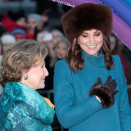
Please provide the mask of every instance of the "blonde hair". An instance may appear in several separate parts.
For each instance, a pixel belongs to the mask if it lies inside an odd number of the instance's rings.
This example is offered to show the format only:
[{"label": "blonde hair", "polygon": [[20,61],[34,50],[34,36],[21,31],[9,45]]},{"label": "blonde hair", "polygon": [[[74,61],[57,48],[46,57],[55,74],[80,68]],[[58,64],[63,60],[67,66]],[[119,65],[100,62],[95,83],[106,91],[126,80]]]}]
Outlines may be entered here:
[{"label": "blonde hair", "polygon": [[48,52],[47,48],[42,44],[36,41],[32,40],[22,40],[12,46],[8,49],[7,49],[2,58],[1,67],[1,74],[0,81],[4,84],[5,84],[10,81],[16,81],[16,82],[21,80],[23,70],[24,71],[29,71],[32,66],[36,66],[36,63],[44,61],[45,57],[47,56]]}]

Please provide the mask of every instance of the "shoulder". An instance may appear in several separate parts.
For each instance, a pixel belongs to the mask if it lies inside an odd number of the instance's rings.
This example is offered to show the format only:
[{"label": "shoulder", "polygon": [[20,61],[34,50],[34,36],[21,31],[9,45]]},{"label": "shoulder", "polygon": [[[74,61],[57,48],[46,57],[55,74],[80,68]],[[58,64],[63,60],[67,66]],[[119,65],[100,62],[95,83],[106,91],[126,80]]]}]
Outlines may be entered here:
[{"label": "shoulder", "polygon": [[60,70],[58,71],[62,71],[66,70],[67,72],[67,70],[71,71],[71,70],[66,59],[61,60],[57,61],[57,63],[55,65],[55,71]]},{"label": "shoulder", "polygon": [[72,71],[68,64],[67,60],[65,58],[64,60],[60,60],[55,64],[54,75],[54,80],[62,78],[61,79],[61,81],[63,77],[64,79],[62,80],[65,80],[65,78],[69,79],[73,79],[71,77],[73,72]]},{"label": "shoulder", "polygon": [[62,66],[60,65],[64,66],[68,66],[68,63],[66,59],[62,59],[64,60],[60,60],[56,62],[55,67],[58,66]]},{"label": "shoulder", "polygon": [[116,62],[120,62],[120,57],[117,55],[112,55],[112,57],[115,61]]},{"label": "shoulder", "polygon": [[112,55],[114,65],[117,67],[120,67],[121,65],[121,61],[119,56],[117,55]]}]

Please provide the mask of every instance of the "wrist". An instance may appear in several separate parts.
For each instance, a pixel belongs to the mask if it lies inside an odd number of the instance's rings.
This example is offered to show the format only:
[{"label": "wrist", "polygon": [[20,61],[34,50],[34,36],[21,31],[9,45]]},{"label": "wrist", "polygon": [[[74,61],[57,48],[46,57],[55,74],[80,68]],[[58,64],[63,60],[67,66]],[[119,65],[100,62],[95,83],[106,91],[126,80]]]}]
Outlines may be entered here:
[{"label": "wrist", "polygon": [[97,100],[101,103],[101,101],[99,97],[95,95]]},{"label": "wrist", "polygon": [[101,101],[99,97],[95,95],[97,100],[98,100],[99,103],[102,107],[102,105]]}]

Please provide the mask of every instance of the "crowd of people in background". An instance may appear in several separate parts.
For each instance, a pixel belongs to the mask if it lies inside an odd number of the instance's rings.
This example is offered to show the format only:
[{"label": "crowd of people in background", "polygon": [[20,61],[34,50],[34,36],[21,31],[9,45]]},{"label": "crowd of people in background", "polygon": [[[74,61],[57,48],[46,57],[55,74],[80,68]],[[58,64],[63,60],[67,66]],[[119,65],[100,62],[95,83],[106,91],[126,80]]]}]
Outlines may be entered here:
[{"label": "crowd of people in background", "polygon": [[[58,29],[54,27],[49,27],[48,24],[48,12],[51,10],[46,10],[42,15],[34,13],[30,14],[27,17],[21,9],[20,11],[16,12],[11,12],[11,11],[3,13],[3,19],[1,20],[0,31],[0,41],[1,45],[0,52],[1,56],[0,59],[5,51],[12,45],[23,39],[33,39],[47,46],[49,54],[46,59],[46,65],[50,75],[46,78],[46,90],[51,89],[53,89],[53,84],[54,66],[58,59],[64,59],[66,55],[67,50],[70,44],[64,36],[63,32]],[[0,93],[1,95],[3,90],[1,86],[1,88]]]}]

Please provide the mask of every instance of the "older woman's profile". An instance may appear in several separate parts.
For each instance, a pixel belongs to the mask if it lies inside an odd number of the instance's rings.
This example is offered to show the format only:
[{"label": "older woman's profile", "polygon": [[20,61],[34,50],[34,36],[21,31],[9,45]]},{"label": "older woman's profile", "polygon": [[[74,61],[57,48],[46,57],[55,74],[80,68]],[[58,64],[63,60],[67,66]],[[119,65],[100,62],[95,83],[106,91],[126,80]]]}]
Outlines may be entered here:
[{"label": "older woman's profile", "polygon": [[52,131],[51,124],[53,121],[54,116],[55,112],[53,108],[55,107],[53,105],[53,107],[48,104],[47,99],[40,95],[36,90],[37,89],[41,89],[45,87],[45,77],[48,76],[48,72],[45,66],[45,64],[44,60],[48,53],[47,48],[42,44],[33,40],[22,40],[12,46],[8,49],[7,49],[2,58],[1,67],[1,74],[0,81],[5,85],[3,93],[0,100],[0,131],[48,131]]}]

